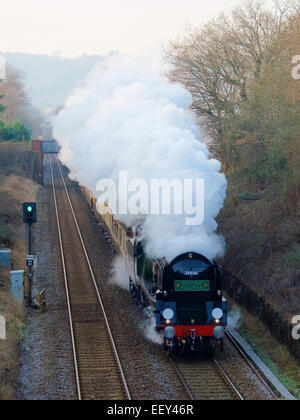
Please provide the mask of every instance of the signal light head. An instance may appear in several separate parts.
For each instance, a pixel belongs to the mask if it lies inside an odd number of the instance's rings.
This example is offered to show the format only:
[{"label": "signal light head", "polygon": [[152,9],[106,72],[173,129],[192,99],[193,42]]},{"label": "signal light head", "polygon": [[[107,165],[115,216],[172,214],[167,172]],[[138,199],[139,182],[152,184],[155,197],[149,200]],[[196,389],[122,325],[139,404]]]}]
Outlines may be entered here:
[{"label": "signal light head", "polygon": [[23,203],[23,222],[27,224],[33,224],[37,222],[37,218],[36,203],[28,202],[27,203]]}]

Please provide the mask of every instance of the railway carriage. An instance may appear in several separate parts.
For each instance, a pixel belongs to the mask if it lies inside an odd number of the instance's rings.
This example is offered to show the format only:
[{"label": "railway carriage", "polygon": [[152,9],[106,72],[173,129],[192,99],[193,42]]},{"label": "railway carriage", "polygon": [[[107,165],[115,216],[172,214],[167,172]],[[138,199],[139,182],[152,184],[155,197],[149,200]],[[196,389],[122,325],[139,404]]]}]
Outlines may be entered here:
[{"label": "railway carriage", "polygon": [[223,296],[222,287],[223,277],[222,270],[218,264],[195,252],[185,253],[176,257],[173,261],[169,262],[164,257],[148,258],[145,252],[147,238],[143,234],[142,223],[129,227],[115,219],[108,209],[105,215],[100,216],[96,210],[96,201],[89,190],[83,188],[84,194],[99,221],[109,233],[112,240],[118,248],[124,259],[129,277],[129,290],[139,307],[152,307],[156,323],[156,327],[163,332],[164,347],[170,354],[201,351],[212,354],[217,342],[222,346],[227,320],[227,303]]}]

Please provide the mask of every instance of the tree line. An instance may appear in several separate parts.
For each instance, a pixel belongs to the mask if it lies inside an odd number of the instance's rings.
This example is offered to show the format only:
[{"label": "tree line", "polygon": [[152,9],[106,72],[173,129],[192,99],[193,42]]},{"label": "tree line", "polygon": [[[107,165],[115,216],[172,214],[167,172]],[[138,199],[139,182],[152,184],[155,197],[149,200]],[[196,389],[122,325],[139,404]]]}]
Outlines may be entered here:
[{"label": "tree line", "polygon": [[10,66],[7,66],[7,75],[6,79],[0,82],[0,141],[14,141],[18,142],[30,140],[31,135],[36,135],[37,137],[40,133],[40,119],[35,110],[32,109],[23,83],[22,76],[19,72]]},{"label": "tree line", "polygon": [[209,146],[212,154],[222,161],[223,169],[228,174],[245,169],[254,176],[257,182],[265,182],[297,183],[299,193],[299,178],[300,81],[292,78],[292,57],[300,53],[300,13],[299,2],[288,0],[275,2],[272,9],[268,9],[263,1],[251,0],[233,10],[230,16],[221,15],[200,28],[188,28],[182,37],[168,43],[164,49],[165,60],[170,64],[168,75],[171,80],[183,84],[191,93],[193,98],[192,109],[200,120],[202,126],[210,138]]}]

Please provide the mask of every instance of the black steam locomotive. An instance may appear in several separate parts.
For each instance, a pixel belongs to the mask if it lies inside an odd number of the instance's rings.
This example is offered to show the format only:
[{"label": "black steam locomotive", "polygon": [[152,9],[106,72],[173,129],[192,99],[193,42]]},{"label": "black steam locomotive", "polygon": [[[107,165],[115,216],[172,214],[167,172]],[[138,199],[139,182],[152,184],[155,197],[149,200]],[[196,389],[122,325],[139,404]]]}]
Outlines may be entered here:
[{"label": "black steam locomotive", "polygon": [[165,349],[171,354],[176,353],[182,354],[188,351],[201,351],[212,354],[214,350],[216,341],[222,345],[227,321],[227,303],[222,294],[222,286],[223,276],[222,271],[218,264],[197,253],[193,252],[182,254],[169,263],[164,259],[154,259],[150,260],[144,255],[143,242],[135,239],[132,244],[134,251],[133,265],[134,273],[130,278],[130,290],[139,305],[146,307],[152,304],[156,322],[157,329],[163,330],[163,337]]}]

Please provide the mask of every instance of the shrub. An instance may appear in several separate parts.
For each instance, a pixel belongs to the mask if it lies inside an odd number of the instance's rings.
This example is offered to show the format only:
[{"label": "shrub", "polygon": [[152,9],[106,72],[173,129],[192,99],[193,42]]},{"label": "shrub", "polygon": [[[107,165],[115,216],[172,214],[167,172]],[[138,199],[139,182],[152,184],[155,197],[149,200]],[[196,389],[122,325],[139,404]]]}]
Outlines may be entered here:
[{"label": "shrub", "polygon": [[24,138],[25,142],[30,140],[30,134],[26,127],[20,122],[18,121],[12,121],[5,124],[2,123],[0,126],[0,140],[3,141],[10,141],[21,142]]}]

